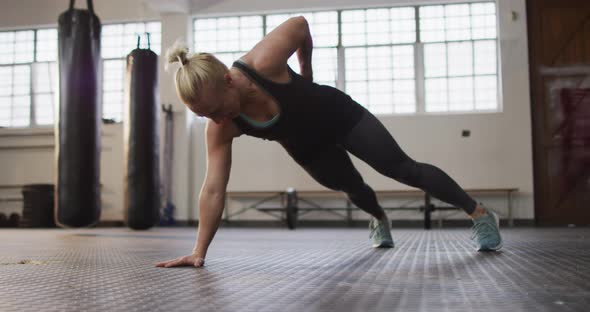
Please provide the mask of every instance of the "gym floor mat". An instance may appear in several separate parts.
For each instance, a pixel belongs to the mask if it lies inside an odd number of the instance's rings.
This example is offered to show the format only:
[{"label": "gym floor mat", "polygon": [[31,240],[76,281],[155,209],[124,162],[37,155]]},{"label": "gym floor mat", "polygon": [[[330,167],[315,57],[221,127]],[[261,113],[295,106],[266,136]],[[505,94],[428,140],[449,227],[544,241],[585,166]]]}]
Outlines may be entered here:
[{"label": "gym floor mat", "polygon": [[192,250],[196,233],[195,228],[158,228],[143,232],[119,228],[93,229],[0,229],[0,311],[167,311],[496,311],[585,311],[590,304],[590,228],[523,228],[503,229],[504,247],[499,253],[477,253],[469,241],[470,229],[393,229],[392,234],[396,244],[394,249],[371,249],[368,229],[301,228],[296,230],[257,228],[221,228],[210,248],[205,268],[155,268],[154,263],[184,255]]}]

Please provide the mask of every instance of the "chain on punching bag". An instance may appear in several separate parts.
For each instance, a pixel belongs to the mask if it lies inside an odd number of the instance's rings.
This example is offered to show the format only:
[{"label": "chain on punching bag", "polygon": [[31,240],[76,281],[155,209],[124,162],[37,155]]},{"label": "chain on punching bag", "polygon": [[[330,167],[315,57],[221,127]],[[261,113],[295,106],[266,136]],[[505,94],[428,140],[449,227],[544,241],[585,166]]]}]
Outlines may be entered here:
[{"label": "chain on punching bag", "polygon": [[60,15],[58,21],[59,37],[59,73],[60,85],[58,119],[56,123],[56,155],[57,169],[56,206],[55,215],[56,223],[63,227],[78,227],[93,226],[99,221],[101,208],[100,203],[100,127],[101,123],[100,78],[100,46],[101,26],[99,18],[94,14],[92,0],[87,0],[87,10],[74,9],[74,0],[71,0],[69,9]]},{"label": "chain on punching bag", "polygon": [[133,229],[147,229],[158,223],[160,204],[159,135],[159,102],[158,79],[158,55],[150,50],[149,34],[147,34],[148,42],[148,49],[140,49],[140,37],[138,37],[137,47],[127,56],[126,91],[125,142],[126,163],[125,178],[125,220],[128,226]]}]

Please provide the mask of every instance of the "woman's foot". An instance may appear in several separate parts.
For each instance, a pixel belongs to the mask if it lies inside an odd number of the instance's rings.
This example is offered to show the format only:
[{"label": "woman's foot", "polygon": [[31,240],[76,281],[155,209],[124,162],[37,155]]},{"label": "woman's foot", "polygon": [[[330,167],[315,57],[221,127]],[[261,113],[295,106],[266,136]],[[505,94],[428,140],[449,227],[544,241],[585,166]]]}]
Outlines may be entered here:
[{"label": "woman's foot", "polygon": [[472,239],[475,243],[477,251],[494,251],[499,250],[502,246],[502,239],[499,230],[499,218],[496,213],[489,211],[478,205],[483,211],[477,209],[470,217],[472,217],[474,224],[472,228]]},{"label": "woman's foot", "polygon": [[390,220],[386,217],[379,219],[372,217],[369,225],[370,231],[371,229],[370,237],[372,240],[372,246],[375,248],[394,248],[394,243],[390,231]]}]

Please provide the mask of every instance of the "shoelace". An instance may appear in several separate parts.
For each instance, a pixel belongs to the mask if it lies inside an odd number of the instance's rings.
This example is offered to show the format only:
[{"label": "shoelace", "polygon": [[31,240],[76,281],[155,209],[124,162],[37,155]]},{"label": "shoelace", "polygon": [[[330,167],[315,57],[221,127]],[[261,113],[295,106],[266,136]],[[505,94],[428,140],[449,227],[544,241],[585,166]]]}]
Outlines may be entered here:
[{"label": "shoelace", "polygon": [[473,232],[471,236],[472,240],[479,236],[483,238],[488,238],[493,237],[496,231],[494,225],[492,225],[493,220],[487,220],[475,223],[472,227]]}]

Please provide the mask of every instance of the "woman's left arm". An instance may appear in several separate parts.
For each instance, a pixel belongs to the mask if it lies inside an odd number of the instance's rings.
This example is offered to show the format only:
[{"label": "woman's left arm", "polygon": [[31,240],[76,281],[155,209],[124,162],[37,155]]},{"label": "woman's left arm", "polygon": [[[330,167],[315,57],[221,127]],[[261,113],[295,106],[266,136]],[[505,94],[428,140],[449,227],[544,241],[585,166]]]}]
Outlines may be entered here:
[{"label": "woman's left arm", "polygon": [[312,56],[312,52],[313,46],[312,37],[307,26],[307,35],[304,40],[303,43],[296,52],[300,66],[300,72],[303,77],[313,82]]},{"label": "woman's left arm", "polygon": [[303,16],[289,18],[268,34],[249,52],[242,58],[259,71],[271,77],[282,77],[287,71],[287,61],[292,54],[296,52],[300,65],[301,74],[308,79],[312,79],[312,70],[311,61],[313,44],[307,21]]}]

